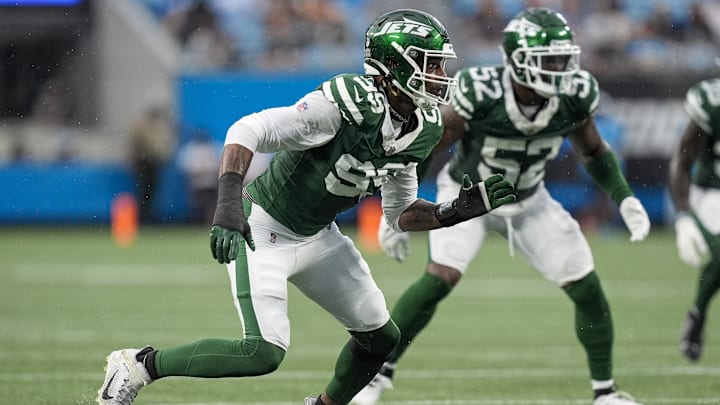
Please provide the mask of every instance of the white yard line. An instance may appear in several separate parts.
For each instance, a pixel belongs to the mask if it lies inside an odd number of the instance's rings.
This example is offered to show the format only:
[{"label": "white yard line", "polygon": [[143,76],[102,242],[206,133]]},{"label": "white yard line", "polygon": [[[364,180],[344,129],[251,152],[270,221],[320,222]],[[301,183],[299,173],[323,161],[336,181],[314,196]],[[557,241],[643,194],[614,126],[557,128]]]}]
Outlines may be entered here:
[{"label": "white yard line", "polygon": [[[584,368],[567,369],[541,368],[516,368],[514,369],[426,369],[402,370],[402,379],[434,380],[439,378],[457,380],[495,378],[493,379],[542,378],[574,377],[588,371]],[[658,377],[663,376],[720,376],[720,367],[653,367],[619,368],[614,372],[618,376]],[[70,373],[60,372],[0,372],[0,382],[29,382],[52,381],[88,381],[102,379],[102,372],[91,372]],[[299,381],[329,378],[329,371],[279,371],[259,378],[290,381]]]},{"label": "white yard line", "polygon": [[[588,398],[563,400],[553,399],[539,399],[532,399],[504,400],[498,399],[466,400],[441,400],[437,401],[423,400],[392,401],[394,405],[587,405],[589,401]],[[652,404],[661,405],[711,405],[720,403],[720,397],[708,397],[706,398],[652,398]],[[163,403],[155,405],[297,405],[302,401],[279,402],[202,402],[180,403]]]},{"label": "white yard line", "polygon": [[124,286],[143,285],[205,285],[217,283],[217,279],[208,276],[211,266],[205,263],[196,265],[188,264],[170,266],[165,264],[133,264],[129,265],[104,263],[90,264],[40,264],[24,263],[12,267],[13,276],[19,283],[38,285],[91,285],[95,286],[114,285]]}]

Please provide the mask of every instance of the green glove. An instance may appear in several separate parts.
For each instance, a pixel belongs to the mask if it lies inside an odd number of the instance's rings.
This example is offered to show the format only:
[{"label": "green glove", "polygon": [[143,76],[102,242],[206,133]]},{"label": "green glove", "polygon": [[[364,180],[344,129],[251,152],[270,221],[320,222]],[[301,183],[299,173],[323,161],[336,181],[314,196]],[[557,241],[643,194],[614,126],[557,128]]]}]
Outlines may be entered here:
[{"label": "green glove", "polygon": [[462,187],[457,198],[453,200],[438,204],[435,210],[435,214],[439,222],[446,227],[451,226],[468,219],[483,215],[496,208],[504,204],[512,202],[516,200],[516,195],[514,185],[500,174],[494,174],[485,180],[473,185],[468,174],[463,175]]},{"label": "green glove", "polygon": [[210,235],[210,246],[213,258],[222,264],[229,263],[237,258],[240,251],[240,244],[246,242],[252,251],[256,250],[252,237],[251,230],[244,213],[242,199],[242,176],[236,173],[229,172],[222,175],[219,180],[218,200]]},{"label": "green glove", "polygon": [[[502,205],[516,201],[517,197],[515,191],[514,185],[500,174],[494,174],[476,185],[480,188],[480,185],[484,186],[485,192],[487,196],[489,204],[489,208],[487,211],[500,207]],[[466,174],[463,179],[464,185],[463,190],[471,186],[470,177]]]},{"label": "green glove", "polygon": [[[239,231],[226,229],[219,225],[213,225],[210,232],[210,245],[213,256],[219,263],[224,264],[229,263],[237,258],[241,244],[247,242],[251,250],[255,250],[254,242],[250,233],[246,237]],[[246,227],[249,231],[249,226]]]}]

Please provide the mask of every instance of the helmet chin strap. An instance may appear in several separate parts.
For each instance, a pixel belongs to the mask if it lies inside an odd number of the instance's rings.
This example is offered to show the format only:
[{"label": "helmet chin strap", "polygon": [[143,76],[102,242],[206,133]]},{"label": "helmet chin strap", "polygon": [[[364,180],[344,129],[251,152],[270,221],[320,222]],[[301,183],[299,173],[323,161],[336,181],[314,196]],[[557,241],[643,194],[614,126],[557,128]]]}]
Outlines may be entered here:
[{"label": "helmet chin strap", "polygon": [[389,106],[389,111],[392,119],[399,122],[403,123],[407,121],[409,119],[405,117],[404,117],[399,113],[390,105]]},{"label": "helmet chin strap", "polygon": [[[426,110],[430,110],[438,104],[424,97],[416,95],[408,94],[408,92],[398,87],[393,82],[392,76],[384,76],[382,80],[382,84],[381,88],[394,99],[401,99],[404,97],[410,101],[414,107]],[[393,119],[405,123],[409,117],[405,117],[393,108],[392,104],[388,101],[390,113]]]},{"label": "helmet chin strap", "polygon": [[433,108],[437,105],[436,103],[432,101],[422,97],[414,97],[413,100],[414,104],[419,108],[423,110],[429,110]]},{"label": "helmet chin strap", "polygon": [[399,122],[404,123],[408,120],[408,117],[405,117],[398,112],[392,105],[390,102],[390,98],[397,99],[405,95],[406,94],[400,91],[385,77],[383,77],[381,89],[388,95],[389,95],[388,100],[389,111],[392,119]]},{"label": "helmet chin strap", "polygon": [[543,98],[548,99],[556,95],[557,94],[551,94],[543,91],[536,86],[534,86],[526,80],[521,80],[514,69],[510,67],[511,78],[512,82],[519,86],[523,88],[531,91],[537,95]]},{"label": "helmet chin strap", "polygon": [[386,85],[389,89],[394,97],[398,97],[403,96],[407,97],[412,103],[416,107],[425,110],[430,110],[435,107],[437,103],[429,99],[416,94],[414,94],[402,88],[398,82],[391,76],[386,76],[386,79],[390,79],[386,83]]},{"label": "helmet chin strap", "polygon": [[546,97],[535,89],[535,88],[522,81],[518,80],[513,76],[511,79],[513,90],[515,94],[516,101],[520,104],[527,105],[535,105],[543,103],[547,99],[551,98],[551,96]]}]

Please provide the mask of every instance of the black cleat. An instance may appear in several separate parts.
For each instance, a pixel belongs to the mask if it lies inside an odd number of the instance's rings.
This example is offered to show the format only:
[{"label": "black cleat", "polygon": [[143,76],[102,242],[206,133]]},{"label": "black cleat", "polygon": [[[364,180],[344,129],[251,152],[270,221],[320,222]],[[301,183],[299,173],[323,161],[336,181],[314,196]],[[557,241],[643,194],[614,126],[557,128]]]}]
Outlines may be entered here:
[{"label": "black cleat", "polygon": [[702,351],[705,317],[700,315],[696,309],[691,309],[687,314],[681,331],[679,348],[683,356],[689,360],[694,362],[699,360]]}]

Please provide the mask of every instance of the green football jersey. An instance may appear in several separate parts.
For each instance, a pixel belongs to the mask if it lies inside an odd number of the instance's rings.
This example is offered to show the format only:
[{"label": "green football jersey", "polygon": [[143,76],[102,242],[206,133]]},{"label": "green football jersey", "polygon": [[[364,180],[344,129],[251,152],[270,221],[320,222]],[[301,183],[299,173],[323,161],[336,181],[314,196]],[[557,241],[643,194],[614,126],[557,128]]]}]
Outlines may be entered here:
[{"label": "green football jersey", "polygon": [[720,78],[701,81],[692,87],[688,91],[685,103],[685,108],[692,120],[709,135],[708,144],[702,150],[700,156],[696,159],[692,179],[693,183],[703,187],[720,188]]},{"label": "green football jersey", "polygon": [[281,151],[274,156],[267,170],[247,186],[246,191],[250,198],[286,227],[299,234],[310,236],[332,222],[337,214],[354,206],[364,197],[375,194],[385,182],[386,178],[411,165],[417,165],[428,157],[442,135],[442,119],[438,107],[428,111],[417,109],[409,121],[408,131],[397,136],[394,132],[384,93],[377,87],[371,76],[344,74],[335,77],[323,83],[319,88],[327,99],[336,104],[343,118],[341,126],[331,141],[321,146],[302,151]]},{"label": "green football jersey", "polygon": [[449,166],[451,177],[459,183],[464,173],[469,174],[474,182],[484,179],[495,173],[501,173],[516,185],[519,201],[527,197],[535,191],[544,177],[547,163],[557,155],[565,137],[586,123],[597,110],[599,98],[598,84],[594,77],[586,71],[580,71],[573,76],[571,88],[566,92],[550,98],[542,108],[536,112],[532,120],[524,116],[515,100],[509,72],[503,66],[477,66],[464,69],[458,72],[459,85],[453,100],[454,109],[468,122],[468,132],[458,144]]}]

